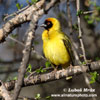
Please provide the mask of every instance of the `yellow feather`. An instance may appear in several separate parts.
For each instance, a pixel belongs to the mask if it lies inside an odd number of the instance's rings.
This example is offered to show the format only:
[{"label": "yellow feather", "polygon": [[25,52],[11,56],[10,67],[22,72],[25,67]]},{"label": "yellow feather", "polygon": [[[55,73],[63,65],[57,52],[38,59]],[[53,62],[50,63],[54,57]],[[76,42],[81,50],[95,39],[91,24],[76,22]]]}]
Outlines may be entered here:
[{"label": "yellow feather", "polygon": [[63,68],[65,68],[70,64],[71,58],[69,52],[70,48],[71,49],[70,47],[66,47],[65,43],[64,44],[64,40],[67,41],[69,42],[68,43],[66,42],[69,46],[70,41],[68,37],[61,31],[60,24],[58,20],[54,18],[49,18],[46,20],[52,21],[53,25],[49,30],[44,30],[43,35],[42,33],[43,46],[43,50],[45,57],[53,63],[53,64],[58,65],[62,65]]}]

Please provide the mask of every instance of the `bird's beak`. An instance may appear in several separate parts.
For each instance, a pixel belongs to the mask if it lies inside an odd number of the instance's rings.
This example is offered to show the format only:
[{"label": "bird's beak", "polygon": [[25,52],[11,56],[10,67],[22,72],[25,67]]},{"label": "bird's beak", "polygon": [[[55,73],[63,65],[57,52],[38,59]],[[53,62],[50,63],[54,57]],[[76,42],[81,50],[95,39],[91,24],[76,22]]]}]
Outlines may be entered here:
[{"label": "bird's beak", "polygon": [[44,28],[48,26],[46,24],[42,24],[41,26],[40,24],[40,27],[44,27]]}]

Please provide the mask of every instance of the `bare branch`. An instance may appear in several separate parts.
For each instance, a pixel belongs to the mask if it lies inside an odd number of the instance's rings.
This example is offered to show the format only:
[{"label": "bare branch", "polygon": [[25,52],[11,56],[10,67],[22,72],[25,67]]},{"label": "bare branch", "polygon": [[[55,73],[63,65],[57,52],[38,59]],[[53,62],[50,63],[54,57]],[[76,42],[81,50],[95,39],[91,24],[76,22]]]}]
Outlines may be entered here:
[{"label": "bare branch", "polygon": [[[16,84],[13,97],[13,100],[17,100],[19,94],[21,89],[21,87],[23,83],[24,77],[26,70],[26,69],[28,65],[31,52],[31,48],[33,40],[35,33],[35,29],[36,31],[37,24],[36,24],[39,18],[39,12],[37,13],[38,12],[34,13],[36,12],[32,13],[32,18],[29,29],[28,30],[27,34],[28,34],[25,45],[25,49],[23,51],[23,56],[21,64],[19,69],[18,78],[17,84]],[[40,3],[41,6],[40,7],[44,4],[44,0],[41,0],[41,5]],[[38,7],[37,9],[39,9]]]},{"label": "bare branch", "polygon": [[[81,45],[82,55],[84,59],[85,62],[87,62],[86,57],[84,46],[82,38],[82,36],[81,23],[80,16],[77,16],[78,23],[79,33],[79,40]],[[81,11],[80,10],[80,0],[77,0],[77,5],[76,3],[77,8],[77,12]]]},{"label": "bare branch", "polygon": [[69,0],[67,0],[67,9],[68,19],[68,23],[70,31],[70,35],[72,35],[73,31],[72,26],[72,19],[70,9],[70,4]]},{"label": "bare branch", "polygon": [[12,100],[11,96],[10,95],[3,82],[0,80],[0,95],[6,100]]},{"label": "bare branch", "polygon": [[[33,10],[32,15],[30,26],[28,31],[27,32],[27,36],[28,34],[25,45],[25,49],[23,51],[23,58],[19,69],[18,80],[16,85],[15,83],[15,88],[13,98],[13,100],[17,100],[19,94],[23,83],[24,77],[26,70],[26,68],[28,65],[31,52],[31,48],[33,41],[35,33],[35,31],[37,27],[37,23],[39,19],[39,17],[45,13],[44,10],[44,8],[42,8],[42,7],[45,2],[45,0],[41,0],[41,2],[39,6],[37,6],[37,10],[34,12]],[[51,0],[50,4],[49,2],[50,6],[48,5],[46,6],[46,10],[45,11],[47,11],[54,5],[56,0],[54,1],[55,0]]]},{"label": "bare branch", "polygon": [[96,11],[94,10],[92,11],[86,11],[82,13],[84,14],[90,14]]},{"label": "bare branch", "polygon": [[4,19],[4,21],[10,17],[18,15],[20,13],[30,7],[29,6],[29,5],[25,7],[11,14],[6,16]]},{"label": "bare branch", "polygon": [[68,20],[68,24],[70,32],[70,37],[72,44],[72,48],[74,56],[78,64],[79,64],[80,59],[79,61],[79,55],[77,53],[77,49],[79,49],[75,46],[77,45],[74,41],[72,36],[73,34],[72,21],[71,13],[70,6],[70,2],[71,1],[67,0],[67,12]]},{"label": "bare branch", "polygon": [[[84,44],[83,43],[82,36],[81,23],[80,15],[78,15],[77,18],[78,22],[79,34],[79,39],[81,46],[82,51],[82,55],[86,64],[87,64],[86,56],[85,51]],[[89,82],[89,80],[86,74],[86,72],[83,72],[83,74],[85,81],[87,85],[90,89],[92,88]],[[80,0],[76,0],[77,12],[81,11],[80,10]],[[82,66],[81,66],[81,62],[79,60],[79,64],[80,64],[82,70],[84,70]],[[94,100],[96,100],[96,98],[94,97],[91,98]],[[79,59],[79,58],[78,57],[78,59]]]},{"label": "bare branch", "polygon": [[31,6],[21,13],[17,15],[13,18],[10,20],[4,25],[3,26],[0,30],[0,42],[6,41],[5,40],[5,38],[17,27],[21,24],[27,22],[29,22],[31,19],[32,12],[39,10],[41,6],[41,1],[37,3],[36,2],[35,6],[33,5]]},{"label": "bare branch", "polygon": [[[23,11],[19,14],[15,16],[15,17],[10,20],[4,25],[3,26],[0,30],[0,42],[4,42],[6,37],[17,27],[26,22],[29,22],[31,19],[32,12],[34,12],[38,10],[42,11],[41,10],[40,7],[41,9],[41,1],[37,2],[36,4],[29,7],[27,7],[27,9]],[[45,8],[46,12],[47,11],[52,7],[58,2],[60,1],[58,0],[51,0],[51,1]]]}]

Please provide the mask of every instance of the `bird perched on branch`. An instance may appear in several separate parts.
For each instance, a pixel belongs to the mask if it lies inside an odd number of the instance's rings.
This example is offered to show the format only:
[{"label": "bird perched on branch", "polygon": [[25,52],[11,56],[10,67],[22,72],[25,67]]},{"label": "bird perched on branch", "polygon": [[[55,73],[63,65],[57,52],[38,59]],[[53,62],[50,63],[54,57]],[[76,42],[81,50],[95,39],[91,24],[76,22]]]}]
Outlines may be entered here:
[{"label": "bird perched on branch", "polygon": [[62,32],[60,22],[55,18],[47,18],[43,24],[41,26],[45,28],[45,29],[42,34],[43,46],[43,51],[45,56],[52,64],[56,66],[55,68],[60,65],[64,68],[67,68],[73,61],[73,56],[71,46],[71,42],[68,36]]}]

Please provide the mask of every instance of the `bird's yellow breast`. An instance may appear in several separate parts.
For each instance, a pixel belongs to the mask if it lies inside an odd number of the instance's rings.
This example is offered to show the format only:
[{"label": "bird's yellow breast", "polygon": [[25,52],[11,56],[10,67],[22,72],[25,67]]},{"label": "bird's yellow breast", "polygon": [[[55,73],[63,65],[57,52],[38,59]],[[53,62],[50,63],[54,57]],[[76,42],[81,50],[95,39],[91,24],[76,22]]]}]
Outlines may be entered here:
[{"label": "bird's yellow breast", "polygon": [[44,31],[42,35],[43,43],[43,50],[45,57],[53,63],[53,64],[58,65],[62,65],[67,63],[70,62],[70,57],[68,52],[65,46],[63,41],[64,35],[65,34],[59,34],[59,33],[55,31],[51,31],[51,33],[48,33],[48,31]]}]

